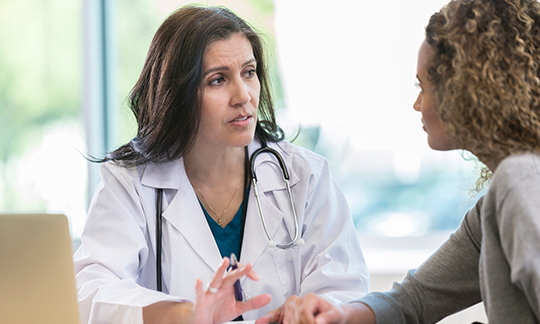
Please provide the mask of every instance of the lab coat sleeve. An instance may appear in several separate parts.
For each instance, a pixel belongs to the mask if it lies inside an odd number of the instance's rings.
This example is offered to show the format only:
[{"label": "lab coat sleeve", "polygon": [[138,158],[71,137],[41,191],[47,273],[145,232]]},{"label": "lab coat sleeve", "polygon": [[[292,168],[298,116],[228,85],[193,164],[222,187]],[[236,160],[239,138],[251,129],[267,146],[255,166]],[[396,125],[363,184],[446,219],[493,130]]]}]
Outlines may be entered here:
[{"label": "lab coat sleeve", "polygon": [[302,248],[302,279],[300,296],[310,293],[317,294],[333,304],[345,303],[363,296],[367,293],[369,284],[369,276],[352,219],[345,196],[332,176],[326,159],[320,158],[315,168],[316,172],[310,177],[305,199],[305,210],[302,236],[306,243]]},{"label": "lab coat sleeve", "polygon": [[139,284],[143,267],[148,259],[151,248],[147,242],[147,231],[145,213],[141,199],[144,188],[140,185],[137,168],[123,168],[106,162],[100,169],[101,180],[90,206],[87,222],[81,238],[81,245],[74,255],[76,277],[81,323],[142,323],[142,307],[161,301],[168,300],[183,301],[180,299],[143,287]]}]

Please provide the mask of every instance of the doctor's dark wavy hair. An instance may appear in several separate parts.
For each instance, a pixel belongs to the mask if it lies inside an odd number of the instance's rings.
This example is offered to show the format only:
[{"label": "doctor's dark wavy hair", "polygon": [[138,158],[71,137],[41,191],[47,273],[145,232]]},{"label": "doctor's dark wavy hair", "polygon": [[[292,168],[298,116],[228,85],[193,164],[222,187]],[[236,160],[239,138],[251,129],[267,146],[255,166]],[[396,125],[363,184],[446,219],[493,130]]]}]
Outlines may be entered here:
[{"label": "doctor's dark wavy hair", "polygon": [[[426,40],[436,51],[428,75],[435,89],[438,111],[443,122],[448,127],[448,134],[460,147],[473,153],[483,162],[497,164],[508,155],[531,151],[540,152],[540,4],[535,0],[454,0],[432,16],[426,29]],[[492,176],[488,168],[484,168],[477,183],[477,189],[481,188]]]},{"label": "doctor's dark wavy hair", "polygon": [[129,105],[137,121],[138,127],[136,138],[107,155],[101,162],[112,160],[128,166],[138,165],[151,162],[166,162],[180,157],[191,150],[197,135],[201,114],[200,90],[202,85],[203,59],[207,48],[216,41],[228,39],[234,34],[238,33],[243,35],[250,41],[257,64],[256,72],[261,86],[258,119],[255,132],[257,139],[262,142],[277,142],[283,139],[283,133],[276,121],[261,37],[243,20],[224,7],[185,6],[174,12],[161,24],[152,41],[142,72],[129,97]]}]

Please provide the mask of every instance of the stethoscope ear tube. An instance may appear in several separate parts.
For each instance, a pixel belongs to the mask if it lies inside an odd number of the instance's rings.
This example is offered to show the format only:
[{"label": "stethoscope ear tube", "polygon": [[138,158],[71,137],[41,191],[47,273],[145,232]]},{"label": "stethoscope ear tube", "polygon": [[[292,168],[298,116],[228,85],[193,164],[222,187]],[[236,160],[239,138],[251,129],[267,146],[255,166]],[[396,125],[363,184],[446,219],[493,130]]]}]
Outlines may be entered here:
[{"label": "stethoscope ear tube", "polygon": [[250,169],[252,178],[256,180],[257,180],[254,163],[255,164],[256,159],[259,154],[264,153],[268,153],[272,155],[277,159],[281,169],[282,170],[283,178],[287,181],[290,179],[288,171],[283,159],[281,155],[275,150],[269,147],[265,146],[264,146],[254,152],[251,157]]}]

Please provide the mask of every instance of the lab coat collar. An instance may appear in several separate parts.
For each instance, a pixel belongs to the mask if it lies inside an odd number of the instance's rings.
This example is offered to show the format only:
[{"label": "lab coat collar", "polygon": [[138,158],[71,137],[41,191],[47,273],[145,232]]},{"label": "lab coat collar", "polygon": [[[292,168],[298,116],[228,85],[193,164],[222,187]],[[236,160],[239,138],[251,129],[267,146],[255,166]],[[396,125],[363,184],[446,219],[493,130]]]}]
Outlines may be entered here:
[{"label": "lab coat collar", "polygon": [[[143,166],[141,182],[144,186],[155,188],[172,189],[179,189],[181,185],[182,181],[188,180],[184,170],[183,158],[168,162],[160,163],[154,163]],[[262,192],[268,191],[285,189],[286,187],[283,178],[273,173],[257,172],[258,177]],[[292,167],[292,155],[278,144],[269,142],[268,146],[275,149],[281,154],[289,173],[290,178],[289,183],[291,187],[299,181],[299,178]],[[281,170],[277,161],[272,155],[264,153],[258,156],[255,165],[255,170],[258,171],[259,166],[266,164],[270,165],[281,175]],[[262,146],[259,142],[254,141],[248,145],[248,151],[250,156]]]},{"label": "lab coat collar", "polygon": [[182,158],[168,162],[160,163],[154,163],[143,166],[141,181],[142,185],[153,188],[172,189],[179,189],[183,181],[188,180],[184,169],[183,158]]}]

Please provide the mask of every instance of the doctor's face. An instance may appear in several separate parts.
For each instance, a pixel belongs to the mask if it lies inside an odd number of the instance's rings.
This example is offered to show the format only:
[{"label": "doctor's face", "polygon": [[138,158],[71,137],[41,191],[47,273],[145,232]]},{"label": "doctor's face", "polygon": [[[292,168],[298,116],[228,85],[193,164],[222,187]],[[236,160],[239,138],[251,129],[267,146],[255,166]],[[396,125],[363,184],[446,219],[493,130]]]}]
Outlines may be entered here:
[{"label": "doctor's face", "polygon": [[446,127],[441,120],[436,110],[434,88],[428,78],[428,70],[435,52],[431,45],[424,41],[421,46],[418,53],[417,74],[418,83],[420,91],[416,100],[413,105],[414,110],[420,112],[422,116],[421,120],[423,125],[423,129],[427,133],[428,139],[428,145],[435,150],[451,150],[457,148],[453,141],[446,134]]},{"label": "doctor's face", "polygon": [[202,104],[201,118],[197,142],[201,144],[220,146],[242,147],[250,143],[253,139],[256,125],[260,91],[260,84],[256,71],[257,63],[254,57],[251,44],[247,38],[238,32],[227,39],[216,41],[208,47],[204,56],[202,84],[201,90]]}]

